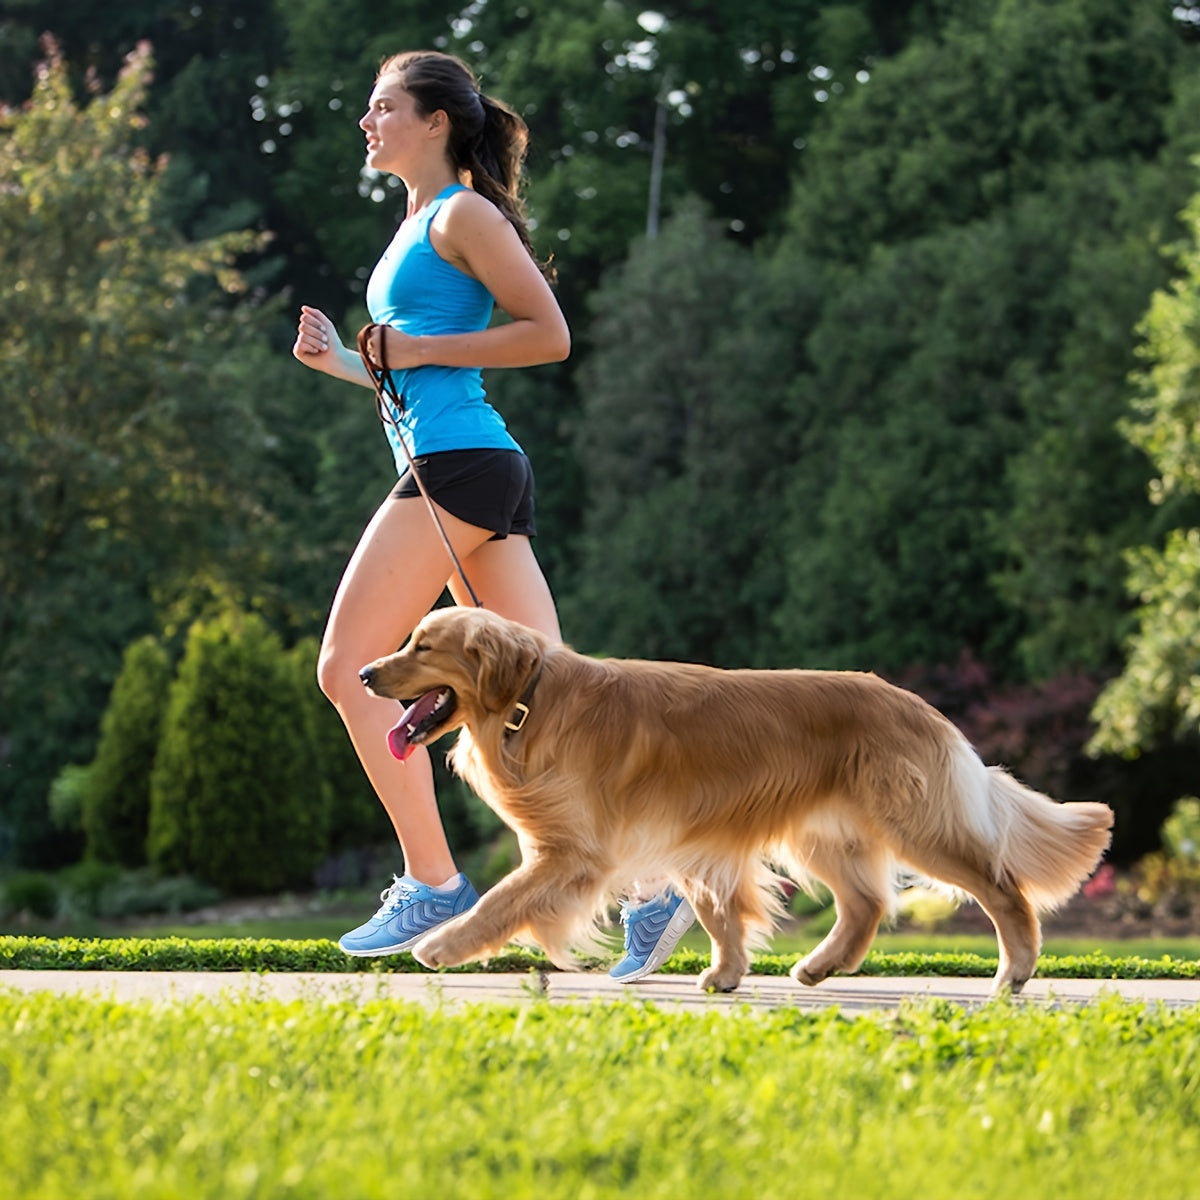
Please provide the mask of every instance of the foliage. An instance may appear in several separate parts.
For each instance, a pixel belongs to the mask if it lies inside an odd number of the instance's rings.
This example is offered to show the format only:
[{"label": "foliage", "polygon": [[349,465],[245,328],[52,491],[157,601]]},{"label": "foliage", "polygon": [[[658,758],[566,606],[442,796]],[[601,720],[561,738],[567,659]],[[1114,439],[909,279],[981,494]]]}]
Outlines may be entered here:
[{"label": "foliage", "polygon": [[287,652],[288,665],[293,674],[298,702],[294,717],[310,747],[323,803],[329,814],[327,850],[331,853],[366,846],[390,837],[390,827],[384,810],[362,768],[346,730],[335,709],[320,691],[316,681],[319,644],[314,638],[305,638]]},{"label": "foliage", "polygon": [[[815,397],[781,532],[792,567],[778,620],[788,659],[812,664],[898,668],[951,661],[965,648],[1014,677],[1047,678],[1066,668],[1111,669],[1122,629],[1119,552],[1143,537],[1152,517],[1138,503],[1146,468],[1113,431],[1132,357],[1129,327],[1163,273],[1156,251],[1172,215],[1162,198],[1195,185],[1154,163],[1176,135],[1170,78],[1180,49],[1163,6],[1102,0],[1068,9],[1033,1],[965,9],[872,70],[870,85],[835,107],[811,135],[780,255],[834,263],[817,326],[807,334]],[[1135,127],[1124,115],[1143,111]]]},{"label": "foliage", "polygon": [[77,764],[69,764],[60,771],[51,784],[47,797],[51,821],[55,829],[62,833],[78,833],[82,831],[82,816],[91,783],[91,767]]},{"label": "foliage", "polygon": [[773,502],[788,475],[794,442],[786,410],[790,389],[786,321],[801,320],[814,303],[811,284],[771,275],[746,251],[724,240],[698,206],[685,206],[665,225],[659,238],[639,243],[629,261],[610,275],[592,300],[594,349],[582,372],[585,400],[575,434],[586,492],[577,586],[562,604],[569,638],[588,648],[641,657],[688,658],[729,666],[768,660],[771,632],[756,619],[778,594],[781,578]]},{"label": "foliage", "polygon": [[157,640],[148,636],[129,644],[101,722],[96,755],[90,769],[82,814],[89,855],[101,861],[133,867],[145,864],[150,805],[150,783],[172,672],[168,653]]},{"label": "foliage", "polygon": [[[992,1005],[974,1011],[940,1001],[913,1005],[896,1014],[660,1010],[651,1005],[471,1005],[463,1012],[376,999],[285,1002],[242,996],[154,1004],[9,992],[0,997],[0,1021],[21,1034],[0,1044],[0,1162],[12,1196],[26,1200],[104,1193],[115,1198],[455,1194],[523,1200],[550,1195],[669,1197],[788,1194],[801,1176],[814,1191],[862,1196],[898,1195],[917,1178],[928,1199],[1029,1195],[1133,1197],[1152,1183],[1166,1195],[1189,1195],[1199,1143],[1195,1134],[1198,1014],[1109,1000],[1078,1009]],[[415,1095],[438,1095],[445,1118],[402,1146],[380,1136],[379,1100],[399,1079]]]},{"label": "foliage", "polygon": [[52,875],[44,872],[30,871],[17,871],[3,880],[3,912],[6,918],[23,913],[38,917],[47,918],[56,915],[59,905],[59,894]]},{"label": "foliage", "polygon": [[[353,958],[344,954],[333,941],[322,939],[187,938],[179,937],[129,938],[59,938],[0,936],[0,969],[225,971],[240,970],[310,972],[420,972],[424,970],[408,953],[380,959]],[[1152,959],[1095,952],[1081,955],[1041,956],[1037,974],[1044,978],[1200,978],[1200,961],[1167,957]],[[892,953],[870,952],[859,973],[874,976],[934,976],[989,977],[996,973],[996,957],[972,953],[903,951]],[[512,947],[486,961],[449,969],[455,972],[505,972],[554,969],[540,952]],[[668,974],[697,975],[709,965],[709,954],[679,948],[661,969]],[[751,970],[758,975],[785,976],[800,955],[761,954],[754,956]]]},{"label": "foliage", "polygon": [[45,788],[64,762],[86,758],[121,648],[206,572],[260,587],[265,531],[271,522],[262,499],[279,485],[271,435],[255,408],[254,387],[263,367],[261,306],[229,303],[242,284],[229,261],[258,243],[249,232],[188,242],[162,216],[163,165],[137,147],[150,62],[144,49],[131,57],[112,90],[76,105],[63,61],[54,54],[39,67],[34,94],[25,109],[0,116],[0,319],[8,333],[0,346],[4,440],[0,455],[0,701],[16,784],[1,816],[23,856],[48,856]]},{"label": "foliage", "polygon": [[1026,0],[1020,3],[991,2],[945,9],[927,35],[915,37],[884,68],[873,72],[870,86],[854,92],[810,138],[806,168],[796,192],[792,225],[810,252],[862,264],[878,245],[903,243],[948,227],[969,224],[1025,195],[1053,190],[1053,166],[1094,160],[1151,159],[1162,145],[1173,70],[1181,48],[1168,6],[1149,0],[1085,0],[1066,6],[1051,0]]},{"label": "foliage", "polygon": [[[1200,618],[1194,598],[1200,593],[1200,529],[1185,526],[1172,529],[1163,547],[1144,546],[1129,555],[1129,588],[1140,601],[1137,630],[1131,638],[1125,671],[1101,695],[1096,708],[1099,729],[1092,745],[1097,749],[1135,754],[1167,738],[1200,731]],[[1177,274],[1169,287],[1156,291],[1140,328],[1142,342],[1133,417],[1123,426],[1129,439],[1148,454],[1158,474],[1151,484],[1151,497],[1163,506],[1200,495],[1200,196],[1198,192],[1183,214],[1188,236],[1176,249]]]},{"label": "foliage", "polygon": [[324,849],[329,816],[327,791],[318,771],[295,670],[287,660],[277,637],[258,616],[231,613],[192,625],[179,669],[171,687],[152,776],[148,850],[150,863],[163,873],[190,873],[227,891],[265,892],[308,883]]},{"label": "foliage", "polygon": [[1142,858],[1135,867],[1132,889],[1137,901],[1151,914],[1175,917],[1188,917],[1195,913],[1200,915],[1200,801],[1193,797],[1185,797],[1177,801],[1161,829],[1162,848]]},{"label": "foliage", "polygon": [[[576,351],[568,364],[488,376],[487,387],[535,462],[540,544],[570,639],[582,648],[746,665],[846,665],[901,673],[950,667],[964,654],[987,667],[990,688],[1034,686],[997,730],[1081,791],[1113,802],[1126,862],[1157,838],[1164,770],[1154,755],[1079,763],[1080,721],[1052,716],[1065,681],[1109,675],[1133,626],[1122,555],[1132,546],[1144,608],[1120,706],[1126,737],[1160,743],[1188,729],[1195,496],[1179,488],[1157,507],[1142,498],[1155,464],[1115,429],[1136,360],[1133,325],[1179,264],[1162,258],[1196,178],[1199,43],[1191,10],[1151,0],[854,1],[641,6],[496,0],[446,10],[405,0],[298,0],[284,5],[136,0],[113,9],[23,0],[0,20],[0,200],[0,410],[0,861],[55,865],[79,853],[79,837],[52,828],[46,793],[90,756],[123,649],[146,633],[171,641],[228,605],[260,613],[288,646],[315,632],[356,534],[388,484],[391,462],[363,392],[312,374],[286,357],[295,303],[317,302],[350,334],[362,322],[362,280],[404,209],[403,188],[363,172],[359,108],[381,56],[408,44],[460,52],[531,124],[528,193],[539,251],[553,251]],[[477,841],[487,817],[460,791],[444,792],[456,841]],[[1187,416],[1170,404],[1153,436],[1174,478]],[[645,239],[656,143],[662,154],[659,233]],[[62,45],[30,82],[40,33],[57,26]],[[339,784],[359,798],[358,765],[331,765]],[[1168,309],[1154,353],[1176,337]]]}]

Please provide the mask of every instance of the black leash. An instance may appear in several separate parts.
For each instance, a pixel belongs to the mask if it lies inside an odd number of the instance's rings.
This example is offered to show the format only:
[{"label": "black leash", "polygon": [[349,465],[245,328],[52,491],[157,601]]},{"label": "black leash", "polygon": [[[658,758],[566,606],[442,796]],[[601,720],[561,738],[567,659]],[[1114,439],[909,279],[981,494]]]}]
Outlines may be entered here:
[{"label": "black leash", "polygon": [[[357,337],[357,348],[375,390],[378,411],[381,421],[393,429],[402,448],[417,486],[452,561],[455,569],[474,605],[479,608],[483,607],[468,579],[464,569],[452,545],[392,411],[393,406],[397,415],[403,411],[404,403],[396,390],[386,363],[385,339],[382,326],[370,322],[360,330]],[[369,339],[374,330],[379,330],[379,361],[378,366],[369,353]]]}]

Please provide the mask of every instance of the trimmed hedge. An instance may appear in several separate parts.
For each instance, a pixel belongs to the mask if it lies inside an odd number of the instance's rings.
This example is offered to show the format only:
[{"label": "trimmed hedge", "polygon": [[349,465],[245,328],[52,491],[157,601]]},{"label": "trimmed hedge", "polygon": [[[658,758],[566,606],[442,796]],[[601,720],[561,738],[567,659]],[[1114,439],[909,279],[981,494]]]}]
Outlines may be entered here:
[{"label": "trimmed hedge", "polygon": [[[60,938],[0,936],[0,969],[172,971],[264,971],[320,973],[379,972],[422,972],[426,970],[408,953],[382,958],[357,958],[345,955],[332,940],[136,938]],[[1137,979],[1200,979],[1200,960],[1155,959],[1096,954],[1040,957],[1037,974],[1042,978]],[[867,958],[858,974],[877,976],[920,976],[988,977],[996,971],[997,959],[969,953],[872,953]],[[535,951],[514,949],[482,963],[465,964],[454,971],[496,973],[554,969],[545,956]],[[660,970],[670,974],[697,974],[709,965],[709,955],[684,950],[676,952]],[[785,975],[799,955],[760,955],[753,960],[752,972],[762,975]]]}]

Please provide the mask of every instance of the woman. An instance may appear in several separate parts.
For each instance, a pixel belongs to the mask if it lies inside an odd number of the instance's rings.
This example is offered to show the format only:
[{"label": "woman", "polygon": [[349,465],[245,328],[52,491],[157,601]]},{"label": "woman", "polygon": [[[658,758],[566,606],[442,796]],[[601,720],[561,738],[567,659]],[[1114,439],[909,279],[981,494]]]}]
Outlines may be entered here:
[{"label": "woman", "polygon": [[[403,764],[390,757],[385,736],[395,719],[395,704],[372,697],[357,678],[360,667],[400,646],[448,585],[456,602],[471,603],[421,496],[398,439],[404,437],[470,585],[483,605],[559,640],[555,603],[530,545],[534,530],[532,473],[524,453],[485,398],[481,368],[526,366],[564,360],[570,351],[570,333],[530,244],[518,189],[528,133],[523,121],[504,104],[481,93],[470,68],[453,56],[427,50],[394,55],[382,65],[360,126],[366,136],[366,165],[401,178],[407,193],[407,215],[369,280],[365,299],[376,329],[367,348],[374,363],[386,363],[403,404],[388,432],[401,478],[365,530],[338,585],[317,665],[320,685],[342,717],[361,761],[392,822],[404,856],[405,870],[382,895],[383,905],[369,921],[343,936],[338,944],[350,955],[383,955],[404,951],[437,925],[473,906],[478,894],[456,869],[438,813],[428,752],[420,750]],[[329,317],[305,305],[292,354],[305,365],[349,382],[374,386],[357,352],[342,344]],[[491,325],[494,305],[511,320]]]}]

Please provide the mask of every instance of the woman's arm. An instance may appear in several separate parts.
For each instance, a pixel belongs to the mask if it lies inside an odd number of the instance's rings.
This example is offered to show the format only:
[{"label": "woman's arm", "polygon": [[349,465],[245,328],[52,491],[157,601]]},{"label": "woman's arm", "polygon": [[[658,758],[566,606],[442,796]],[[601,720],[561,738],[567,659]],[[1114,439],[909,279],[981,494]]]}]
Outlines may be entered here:
[{"label": "woman's arm", "polygon": [[[412,337],[393,327],[385,328],[386,358],[390,367],[406,368],[424,365],[463,366],[484,368],[529,366],[565,360],[570,351],[570,332],[552,291],[507,218],[488,200],[471,191],[456,193],[437,213],[430,228],[434,248],[445,260],[477,279],[493,296],[497,306],[512,320],[477,332]],[[372,357],[378,362],[378,344],[371,342]]]},{"label": "woman's arm", "polygon": [[321,311],[308,306],[302,306],[293,351],[294,357],[311,368],[341,379],[373,388],[372,382],[356,349],[347,348],[339,339],[333,322]]}]

